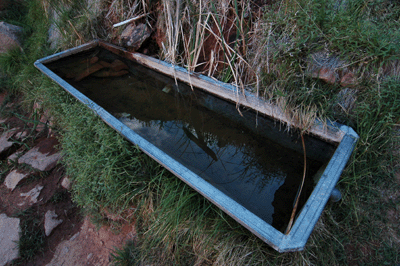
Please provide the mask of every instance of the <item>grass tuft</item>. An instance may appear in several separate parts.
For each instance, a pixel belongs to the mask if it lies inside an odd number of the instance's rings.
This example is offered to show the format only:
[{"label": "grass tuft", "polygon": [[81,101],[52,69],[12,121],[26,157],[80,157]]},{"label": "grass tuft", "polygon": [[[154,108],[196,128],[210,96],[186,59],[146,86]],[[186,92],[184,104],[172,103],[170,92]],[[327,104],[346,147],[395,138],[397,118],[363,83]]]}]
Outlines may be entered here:
[{"label": "grass tuft", "polygon": [[39,217],[37,211],[32,207],[16,215],[22,217],[21,222],[21,230],[20,239],[18,243],[20,257],[19,260],[26,262],[32,259],[39,253],[44,252],[45,239],[44,228],[42,222],[40,221],[41,217]]}]

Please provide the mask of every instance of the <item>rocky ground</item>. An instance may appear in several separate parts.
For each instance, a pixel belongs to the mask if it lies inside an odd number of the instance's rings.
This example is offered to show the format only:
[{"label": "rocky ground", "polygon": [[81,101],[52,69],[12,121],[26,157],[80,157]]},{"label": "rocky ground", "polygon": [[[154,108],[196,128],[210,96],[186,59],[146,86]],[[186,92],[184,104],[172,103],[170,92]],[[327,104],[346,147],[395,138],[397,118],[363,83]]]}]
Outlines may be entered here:
[{"label": "rocky ground", "polygon": [[[59,163],[62,158],[62,154],[59,149],[58,136],[52,129],[51,117],[38,104],[34,108],[34,113],[22,113],[19,107],[19,99],[10,100],[10,96],[3,91],[0,95],[0,108],[4,117],[0,117],[0,266],[13,264],[26,265],[109,265],[111,260],[111,252],[117,248],[121,248],[126,241],[133,238],[135,234],[133,225],[128,224],[117,229],[105,226],[99,229],[94,226],[88,217],[82,217],[80,209],[72,202],[70,193],[71,181],[65,173],[65,168]],[[0,21],[0,54],[16,47],[21,47],[21,41],[22,28]]]},{"label": "rocky ground", "polygon": [[[82,217],[80,210],[71,200],[70,188],[71,180],[66,176],[64,168],[60,163],[62,156],[58,146],[57,133],[53,132],[49,126],[51,119],[46,116],[39,106],[36,106],[36,111],[43,114],[38,124],[33,118],[32,114],[17,114],[18,98],[4,105],[7,98],[7,93],[1,93],[0,98],[0,104],[3,108],[4,113],[13,114],[5,118],[0,118],[0,168],[1,172],[0,181],[0,265],[10,265],[12,261],[20,265],[109,265],[111,260],[110,253],[116,248],[121,248],[126,241],[133,238],[135,234],[133,225],[128,224],[116,231],[106,225],[99,229],[94,226],[87,217]],[[24,231],[38,230],[43,249],[35,256],[20,258],[23,252],[19,252],[19,247],[26,249],[26,243],[29,239],[24,238]],[[32,216],[36,219],[36,223],[32,223]],[[34,245],[38,243],[27,243]]]}]

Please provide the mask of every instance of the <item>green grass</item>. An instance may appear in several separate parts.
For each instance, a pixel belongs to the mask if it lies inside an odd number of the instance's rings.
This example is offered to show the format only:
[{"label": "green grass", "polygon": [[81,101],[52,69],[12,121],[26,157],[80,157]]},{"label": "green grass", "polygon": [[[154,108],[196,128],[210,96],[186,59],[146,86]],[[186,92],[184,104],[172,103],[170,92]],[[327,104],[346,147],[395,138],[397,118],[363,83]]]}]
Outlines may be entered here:
[{"label": "green grass", "polygon": [[67,200],[69,196],[69,192],[66,190],[61,190],[57,191],[56,191],[49,200],[49,201],[53,203],[57,203],[62,202]]},{"label": "green grass", "polygon": [[3,11],[0,16],[0,20],[5,22],[8,23],[19,26],[26,26],[23,21],[28,11],[27,1],[25,0],[23,1],[13,1],[13,3],[9,5],[9,8]]},{"label": "green grass", "polygon": [[117,266],[131,266],[139,264],[137,263],[139,262],[135,259],[137,254],[133,253],[137,250],[133,241],[129,241],[122,249],[117,249],[112,252],[113,264]]},{"label": "green grass", "polygon": [[36,210],[32,207],[22,212],[17,214],[17,216],[21,217],[21,230],[20,239],[18,243],[20,257],[17,261],[17,265],[21,263],[27,262],[34,258],[38,253],[44,252],[45,241],[45,237],[43,224],[40,219],[41,219]]},{"label": "green grass", "polygon": [[[87,108],[68,95],[58,86],[40,74],[32,65],[35,60],[51,53],[46,42],[49,24],[38,1],[27,1],[27,11],[19,23],[28,28],[24,52],[14,51],[0,57],[0,64],[11,76],[12,82],[7,82],[7,90],[24,93],[24,107],[28,109],[37,101],[50,110],[61,136],[60,141],[64,154],[64,163],[68,173],[74,181],[73,200],[89,214],[100,222],[105,220],[106,212],[118,213],[127,219],[135,219],[138,238],[124,248],[113,253],[116,265],[139,265],[144,262],[159,265],[349,265],[395,265],[400,263],[398,252],[400,245],[395,239],[400,237],[400,227],[391,221],[390,213],[400,205],[398,193],[400,186],[394,179],[394,173],[399,170],[399,154],[394,152],[399,146],[399,135],[393,130],[400,120],[400,78],[383,76],[383,65],[399,59],[399,5],[392,1],[347,1],[347,7],[334,8],[334,1],[286,0],[265,8],[260,19],[267,27],[256,36],[259,44],[265,44],[258,54],[257,62],[261,62],[261,94],[277,102],[281,97],[293,106],[315,106],[320,116],[352,126],[361,137],[338,185],[344,197],[341,202],[327,205],[304,250],[296,253],[279,254],[193,190],[145,155],[106,125]],[[344,61],[358,78],[355,108],[346,114],[336,108],[340,86],[326,84],[307,75],[307,65],[312,54],[324,50]],[[62,28],[73,33],[69,19],[86,41],[100,34],[104,28],[96,26],[101,20],[101,14],[95,19],[76,3],[75,9],[64,14]],[[80,41],[76,34],[62,44],[62,49],[73,46]],[[247,54],[247,61],[255,60],[257,48]]]},{"label": "green grass", "polygon": [[7,175],[12,168],[12,167],[5,162],[4,161],[0,161],[0,182],[3,183]]}]

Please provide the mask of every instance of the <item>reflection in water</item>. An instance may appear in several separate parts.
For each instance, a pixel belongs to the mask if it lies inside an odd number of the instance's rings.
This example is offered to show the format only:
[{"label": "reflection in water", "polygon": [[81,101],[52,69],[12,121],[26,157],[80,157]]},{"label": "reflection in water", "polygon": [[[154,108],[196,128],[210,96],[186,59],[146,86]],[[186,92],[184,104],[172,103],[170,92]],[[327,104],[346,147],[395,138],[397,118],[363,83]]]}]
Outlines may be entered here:
[{"label": "reflection in water", "polygon": [[[301,181],[303,166],[303,155],[292,150],[279,145],[265,137],[265,128],[271,132],[279,131],[272,122],[262,117],[258,117],[258,123],[264,123],[263,132],[256,127],[255,115],[249,111],[241,110],[247,122],[255,120],[245,125],[239,121],[244,120],[237,111],[235,105],[192,88],[184,84],[175,84],[174,80],[130,62],[125,62],[129,67],[129,74],[121,77],[103,78],[89,76],[79,82],[67,79],[69,83],[116,117],[135,132],[153,144],[252,212],[281,231],[288,222],[297,190]],[[49,64],[48,67],[60,75],[65,75],[65,69],[73,67],[77,60],[68,59],[60,64]],[[319,162],[307,159],[309,166],[308,175],[312,175],[319,166]],[[97,55],[105,61],[115,60],[115,56],[101,50]],[[304,203],[312,187],[312,179],[305,183]]]}]

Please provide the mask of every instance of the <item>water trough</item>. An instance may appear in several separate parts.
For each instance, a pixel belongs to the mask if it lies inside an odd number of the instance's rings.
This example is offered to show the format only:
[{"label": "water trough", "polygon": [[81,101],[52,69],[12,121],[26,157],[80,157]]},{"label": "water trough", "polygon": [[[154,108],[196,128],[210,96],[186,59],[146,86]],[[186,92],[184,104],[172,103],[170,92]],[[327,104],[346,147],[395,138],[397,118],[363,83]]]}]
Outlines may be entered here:
[{"label": "water trough", "polygon": [[281,110],[246,92],[242,93],[236,87],[202,75],[191,73],[184,69],[139,53],[131,53],[119,47],[98,40],[36,61],[35,66],[84,104],[93,110],[109,125],[174,174],[279,252],[299,251],[303,249],[329,198],[354,148],[358,135],[349,127],[334,123],[325,125],[316,121],[304,137],[307,157],[307,175],[295,221],[290,233],[285,233],[302,178],[304,165],[302,142],[299,134],[295,129],[287,130],[292,122]]}]

